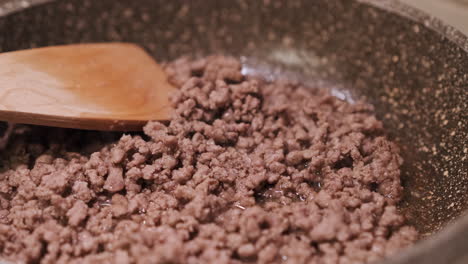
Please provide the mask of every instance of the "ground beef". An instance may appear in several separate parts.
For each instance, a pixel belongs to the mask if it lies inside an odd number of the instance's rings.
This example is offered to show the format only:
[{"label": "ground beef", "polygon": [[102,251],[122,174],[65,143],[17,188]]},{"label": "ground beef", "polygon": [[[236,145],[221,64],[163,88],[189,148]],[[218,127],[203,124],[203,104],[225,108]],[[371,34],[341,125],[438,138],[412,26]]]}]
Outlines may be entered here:
[{"label": "ground beef", "polygon": [[[180,88],[171,100],[175,110],[170,123],[150,122],[144,127],[144,134],[125,134],[117,141],[103,133],[17,126],[6,150],[1,153],[0,192],[0,252],[4,258],[21,263],[333,263],[365,263],[383,258],[413,243],[419,236],[413,227],[406,225],[396,206],[402,196],[399,168],[402,162],[397,146],[385,137],[381,123],[372,114],[372,106],[362,103],[351,104],[331,96],[327,91],[285,81],[268,82],[241,74],[241,64],[234,58],[215,56],[193,61],[183,58],[165,66],[170,81]],[[38,130],[45,131],[47,135],[37,136]]]}]

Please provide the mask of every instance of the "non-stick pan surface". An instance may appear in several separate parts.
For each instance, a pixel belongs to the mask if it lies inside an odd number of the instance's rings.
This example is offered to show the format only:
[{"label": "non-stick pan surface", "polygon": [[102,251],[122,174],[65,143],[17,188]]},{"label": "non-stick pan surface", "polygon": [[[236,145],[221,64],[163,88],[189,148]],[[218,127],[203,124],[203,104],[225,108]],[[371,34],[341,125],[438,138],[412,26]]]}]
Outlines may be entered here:
[{"label": "non-stick pan surface", "polygon": [[[42,46],[83,42],[126,41],[141,44],[159,61],[170,60],[182,55],[199,56],[216,53],[242,57],[247,71],[273,78],[280,73],[330,88],[335,95],[351,101],[363,98],[375,106],[378,117],[382,119],[391,137],[400,144],[405,162],[402,171],[406,193],[401,208],[415,226],[429,238],[394,259],[389,263],[453,263],[468,254],[468,218],[461,217],[468,204],[468,120],[468,39],[456,30],[427,15],[395,1],[383,0],[287,0],[246,1],[242,0],[141,0],[137,1],[115,0],[31,0],[7,2],[0,7],[0,52]],[[455,222],[443,229],[451,221]]]}]

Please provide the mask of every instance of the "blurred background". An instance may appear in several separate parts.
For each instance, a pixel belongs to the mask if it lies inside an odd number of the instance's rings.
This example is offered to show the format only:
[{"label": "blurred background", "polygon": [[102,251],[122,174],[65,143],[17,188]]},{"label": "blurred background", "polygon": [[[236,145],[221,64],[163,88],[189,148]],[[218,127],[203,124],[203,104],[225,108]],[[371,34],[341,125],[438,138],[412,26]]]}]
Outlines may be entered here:
[{"label": "blurred background", "polygon": [[400,0],[400,1],[408,4],[418,8],[438,17],[449,24],[460,30],[468,35],[468,0]]}]

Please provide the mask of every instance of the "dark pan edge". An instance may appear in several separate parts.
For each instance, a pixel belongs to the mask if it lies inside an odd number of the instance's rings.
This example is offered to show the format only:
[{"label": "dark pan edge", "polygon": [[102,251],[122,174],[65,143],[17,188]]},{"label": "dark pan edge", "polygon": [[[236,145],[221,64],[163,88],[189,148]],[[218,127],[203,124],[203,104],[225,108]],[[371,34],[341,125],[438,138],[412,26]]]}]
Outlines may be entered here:
[{"label": "dark pan edge", "polygon": [[5,16],[12,13],[18,12],[24,9],[34,6],[47,3],[48,2],[57,1],[55,0],[25,0],[21,1],[13,0],[9,0],[2,3],[0,5],[0,17]]},{"label": "dark pan edge", "polygon": [[447,225],[443,230],[439,232],[433,237],[418,243],[412,246],[400,253],[385,261],[383,264],[414,264],[441,263],[460,264],[465,263],[468,259],[468,245],[466,242],[468,235],[468,214],[465,213],[465,215],[460,217],[455,221]]},{"label": "dark pan edge", "polygon": [[[411,20],[419,23],[445,37],[461,48],[468,53],[468,36],[457,29],[447,24],[440,19],[414,7],[408,5],[397,0],[355,0],[353,1],[364,3],[368,5],[394,13]],[[21,1],[13,0],[8,0],[1,4],[0,5],[0,17],[23,10],[27,8],[60,0],[25,0]]]},{"label": "dark pan edge", "polygon": [[[468,246],[464,241],[468,235],[468,214],[458,218],[452,223],[431,238],[416,245],[385,262],[386,264],[427,263],[457,263],[456,260],[461,261],[468,253]],[[418,9],[411,7],[396,0],[355,0],[393,13],[394,13],[419,23],[443,36],[468,53],[468,37],[458,30],[436,18]],[[34,6],[60,0],[26,0],[19,2],[14,0],[10,0],[0,5],[0,17]]]}]

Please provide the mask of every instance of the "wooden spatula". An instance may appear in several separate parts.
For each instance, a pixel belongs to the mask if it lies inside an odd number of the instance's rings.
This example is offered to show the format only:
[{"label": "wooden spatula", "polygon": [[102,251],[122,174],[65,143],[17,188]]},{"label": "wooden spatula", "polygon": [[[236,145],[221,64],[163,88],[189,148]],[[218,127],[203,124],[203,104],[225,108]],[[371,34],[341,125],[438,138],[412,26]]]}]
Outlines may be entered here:
[{"label": "wooden spatula", "polygon": [[41,48],[4,53],[0,54],[0,120],[21,123],[72,128],[100,130],[140,130],[148,120],[169,120],[170,110],[168,96],[174,88],[167,82],[165,74],[160,66],[142,49],[136,45],[123,43],[102,43],[100,44],[81,44]]}]

